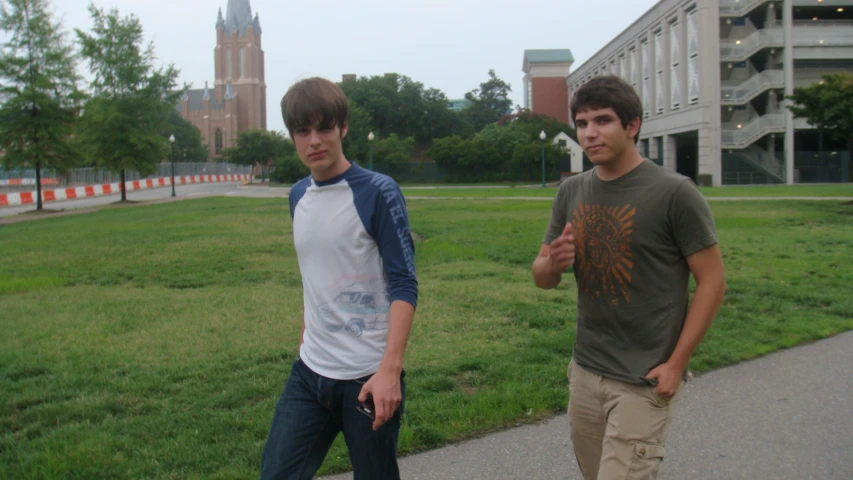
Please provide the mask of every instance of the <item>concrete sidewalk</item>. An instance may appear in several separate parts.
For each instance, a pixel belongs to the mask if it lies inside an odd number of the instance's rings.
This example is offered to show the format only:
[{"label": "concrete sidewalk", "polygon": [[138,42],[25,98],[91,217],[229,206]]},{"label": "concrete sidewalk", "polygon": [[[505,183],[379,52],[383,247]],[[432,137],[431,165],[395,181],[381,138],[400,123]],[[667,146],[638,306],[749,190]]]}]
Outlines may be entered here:
[{"label": "concrete sidewalk", "polygon": [[[847,332],[825,340],[776,353],[759,359],[704,374],[689,382],[673,424],[660,476],[661,480],[800,480],[804,479],[853,480],[853,332]],[[416,480],[581,479],[573,454],[566,416],[560,415],[543,424],[520,427],[456,445],[400,459],[402,478]],[[352,479],[350,474],[322,477],[326,480]]]}]

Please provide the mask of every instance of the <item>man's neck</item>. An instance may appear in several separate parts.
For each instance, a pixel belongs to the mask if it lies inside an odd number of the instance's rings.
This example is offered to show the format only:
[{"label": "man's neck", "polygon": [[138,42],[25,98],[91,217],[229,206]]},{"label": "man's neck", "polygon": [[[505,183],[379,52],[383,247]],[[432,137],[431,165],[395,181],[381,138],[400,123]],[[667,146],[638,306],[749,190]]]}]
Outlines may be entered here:
[{"label": "man's neck", "polygon": [[643,163],[644,159],[635,148],[625,152],[618,158],[606,165],[598,165],[595,169],[597,177],[604,181],[610,181],[618,179]]},{"label": "man's neck", "polygon": [[317,171],[312,170],[311,174],[315,182],[321,182],[329,180],[342,174],[350,168],[351,164],[345,157],[341,156],[338,160],[327,168]]}]

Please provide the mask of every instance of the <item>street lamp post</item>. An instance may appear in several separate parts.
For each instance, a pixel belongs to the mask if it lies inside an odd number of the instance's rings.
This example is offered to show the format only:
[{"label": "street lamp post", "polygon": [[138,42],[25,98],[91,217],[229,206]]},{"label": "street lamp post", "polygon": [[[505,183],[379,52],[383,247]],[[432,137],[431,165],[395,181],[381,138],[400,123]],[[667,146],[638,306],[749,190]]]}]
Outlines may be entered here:
[{"label": "street lamp post", "polygon": [[544,141],[546,137],[544,130],[540,132],[539,137],[541,141],[541,151],[542,179],[542,185],[543,189],[546,185],[545,162],[544,145]]},{"label": "street lamp post", "polygon": [[368,133],[369,147],[369,170],[373,172],[373,156],[372,149],[373,151],[372,143],[375,137],[372,131]]},{"label": "street lamp post", "polygon": [[169,136],[170,148],[171,172],[171,188],[172,186],[171,196],[174,197],[176,196],[175,189],[175,184],[174,167],[175,169],[174,160],[174,146],[175,138],[173,134]]}]

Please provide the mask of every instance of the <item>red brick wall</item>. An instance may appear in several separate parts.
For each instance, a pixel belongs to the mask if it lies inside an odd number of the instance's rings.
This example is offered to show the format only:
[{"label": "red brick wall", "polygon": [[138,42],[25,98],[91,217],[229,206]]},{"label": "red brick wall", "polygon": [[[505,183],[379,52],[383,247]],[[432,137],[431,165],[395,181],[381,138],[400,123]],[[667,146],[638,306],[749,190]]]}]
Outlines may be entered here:
[{"label": "red brick wall", "polygon": [[549,78],[532,78],[532,85],[533,94],[532,103],[532,112],[550,116],[562,122],[568,123],[568,88],[563,77],[551,77]]}]

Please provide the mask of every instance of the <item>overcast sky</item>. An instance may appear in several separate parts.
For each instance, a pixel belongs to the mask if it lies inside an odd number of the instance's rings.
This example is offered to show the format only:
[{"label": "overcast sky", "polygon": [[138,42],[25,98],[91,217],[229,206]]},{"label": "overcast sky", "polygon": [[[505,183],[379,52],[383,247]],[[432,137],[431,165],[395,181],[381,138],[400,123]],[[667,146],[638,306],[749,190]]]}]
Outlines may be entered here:
[{"label": "overcast sky", "polygon": [[[524,49],[570,48],[575,59],[574,70],[655,4],[656,0],[250,0],[253,13],[259,13],[266,61],[268,129],[284,130],[278,103],[290,84],[302,78],[318,75],[338,82],[346,72],[366,76],[395,72],[442,91],[450,98],[460,98],[486,80],[489,68],[511,85],[513,104],[523,104],[522,63]],[[173,63],[180,71],[179,81],[201,89],[206,79],[213,85],[213,50],[215,46],[215,24],[219,7],[225,13],[228,0],[93,0],[99,8],[118,8],[122,14],[134,14],[141,20],[147,40],[153,41],[158,60],[164,64]],[[53,0],[53,6],[67,31],[77,28],[89,30],[91,26],[86,0]],[[88,68],[80,64],[81,74]]]}]

